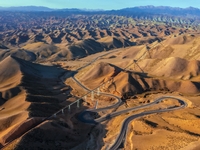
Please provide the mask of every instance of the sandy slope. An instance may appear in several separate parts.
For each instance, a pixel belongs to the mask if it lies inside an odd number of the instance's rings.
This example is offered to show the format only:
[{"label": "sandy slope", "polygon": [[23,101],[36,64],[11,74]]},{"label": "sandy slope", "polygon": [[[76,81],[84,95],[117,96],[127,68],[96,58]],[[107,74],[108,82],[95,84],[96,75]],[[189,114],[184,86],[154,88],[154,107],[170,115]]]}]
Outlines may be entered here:
[{"label": "sandy slope", "polygon": [[[94,16],[94,18],[75,17],[73,22],[68,18],[62,22],[69,21],[69,24],[63,28],[53,27],[49,29],[45,26],[40,29],[17,30],[13,32],[9,31],[5,31],[7,36],[1,33],[3,44],[0,44],[0,87],[0,147],[23,133],[34,125],[58,110],[65,105],[71,103],[67,99],[69,98],[71,89],[63,83],[60,78],[66,70],[51,66],[45,66],[30,62],[32,61],[57,64],[74,70],[98,56],[106,51],[118,48],[122,48],[117,51],[98,59],[95,63],[89,66],[77,74],[78,78],[83,84],[92,89],[105,82],[107,83],[100,90],[106,92],[113,93],[123,97],[125,103],[119,109],[125,108],[152,101],[156,97],[151,97],[152,92],[159,93],[172,93],[176,92],[186,95],[193,95],[197,96],[200,92],[200,61],[199,44],[200,38],[198,34],[188,30],[182,31],[182,27],[173,27],[162,25],[143,24],[126,26],[125,24],[119,27],[115,26],[107,28],[97,28],[95,24],[89,19],[102,19],[102,16]],[[194,97],[198,99],[191,100],[191,107],[175,113],[167,113],[164,115],[149,117],[149,116],[139,119],[131,124],[130,134],[125,149],[163,149],[168,147],[169,142],[174,149],[187,147],[188,148],[198,148],[199,132],[199,101],[198,97]],[[50,148],[67,149],[84,145],[86,149],[95,143],[95,138],[99,134],[99,130],[93,130],[92,126],[82,124],[74,118],[76,111],[74,107],[72,116],[60,116],[56,119],[49,120],[32,130],[20,139],[15,146],[19,149],[22,147],[28,148],[32,143],[34,149],[45,147]],[[109,129],[106,139],[112,139],[116,132],[116,128],[119,128],[119,122],[130,114],[125,114],[103,126],[101,130]],[[80,96],[81,92],[81,88],[76,85],[73,92],[74,95]],[[100,102],[101,106],[112,102],[109,98],[106,103]],[[162,108],[168,105],[174,105],[175,103],[162,104]],[[115,21],[118,20],[108,17],[107,20]],[[133,100],[127,100],[130,96],[135,96]],[[134,146],[133,141],[137,141]],[[75,60],[84,57],[84,59]],[[74,60],[69,62],[65,60]],[[57,24],[52,20],[49,21]],[[75,84],[71,82],[68,84]]]},{"label": "sandy slope", "polygon": [[[129,127],[128,134],[126,141],[122,147],[125,149],[147,149],[151,150],[158,149],[168,149],[172,150],[179,149],[193,149],[195,150],[199,148],[199,106],[200,80],[199,76],[200,68],[199,46],[197,42],[199,39],[198,35],[177,35],[168,39],[161,44],[155,42],[149,45],[150,49],[146,45],[140,46],[136,46],[127,48],[122,51],[118,51],[108,55],[99,60],[93,65],[85,69],[79,74],[77,76],[83,84],[92,89],[105,82],[107,83],[101,87],[101,91],[104,91],[125,97],[125,103],[125,104],[119,107],[119,110],[147,103],[155,99],[152,93],[163,93],[159,96],[163,96],[167,91],[167,95],[178,93],[182,93],[184,98],[188,95],[189,103],[188,108],[178,111],[147,116],[132,122],[131,127]],[[103,138],[104,143],[100,149],[106,149],[106,145],[113,142],[117,135],[117,129],[120,128],[120,122],[131,114],[127,113],[103,123],[105,131],[100,138]],[[166,104],[162,103],[160,107],[164,108]],[[175,103],[167,103],[170,105],[175,105]],[[157,109],[156,106],[151,109]],[[126,67],[126,71],[122,69]],[[131,98],[128,101],[126,98]],[[102,101],[100,98],[99,103]],[[86,62],[87,58],[84,59]]]},{"label": "sandy slope", "polygon": [[[12,57],[8,57],[1,62],[0,63],[1,67],[0,72],[0,78],[1,82],[0,87],[0,138],[0,143],[3,145],[11,141],[25,132],[33,126],[39,122],[45,117],[49,116],[56,111],[61,107],[61,103],[64,102],[69,93],[68,91],[69,89],[61,81],[60,77],[65,71],[61,69],[55,67],[47,66],[43,66],[38,64],[34,64],[30,62],[18,58]],[[66,88],[66,90],[62,90],[62,88]]]},{"label": "sandy slope", "polygon": [[20,71],[20,67],[16,60],[15,60],[10,57],[9,57],[4,60],[5,61],[0,62],[1,69],[0,70],[0,80],[1,84],[0,85],[1,91],[14,88],[15,86],[19,84],[22,77],[22,75]]},{"label": "sandy slope", "polygon": [[[137,25],[137,20],[126,17],[107,15],[76,15],[61,19],[51,15],[48,17],[40,16],[34,17],[31,22],[28,15],[24,13],[23,17],[18,14],[14,14],[7,18],[13,18],[13,25],[6,19],[7,14],[1,17],[4,18],[5,26],[0,33],[0,60],[2,60],[10,55],[12,55],[26,60],[42,62],[49,61],[72,60],[84,57],[96,53],[117,48],[121,48],[136,45],[149,45],[156,42],[160,42],[169,47],[165,49],[168,52],[152,52],[152,57],[165,57],[162,55],[171,52],[167,50],[174,49],[171,47],[176,47],[184,44],[191,45],[200,40],[196,38],[198,32],[194,28],[190,28],[178,25],[172,26],[164,24],[159,24],[141,20]],[[159,44],[155,46],[155,50],[160,49]],[[130,54],[123,57],[129,57],[134,54]],[[20,20],[27,19],[26,22]],[[53,20],[54,17],[58,19]]]},{"label": "sandy slope", "polygon": [[[85,75],[81,77],[81,81],[86,85],[91,88],[94,88],[110,79],[110,82],[106,82],[106,89],[112,93],[120,93],[121,96],[125,93],[141,93],[145,91],[154,91],[158,90],[163,91],[163,90],[172,91],[178,91],[182,93],[192,94],[199,93],[199,84],[191,81],[177,81],[168,79],[160,79],[150,78],[144,74],[137,74],[129,72],[126,72],[116,66],[101,62],[101,63],[97,64],[90,69]],[[164,71],[157,69],[160,71],[164,73],[166,73],[164,69]],[[173,73],[177,74],[176,73],[175,70]],[[171,74],[170,77],[174,77]],[[178,72],[181,73],[180,69]],[[93,84],[89,83],[93,82]]]}]

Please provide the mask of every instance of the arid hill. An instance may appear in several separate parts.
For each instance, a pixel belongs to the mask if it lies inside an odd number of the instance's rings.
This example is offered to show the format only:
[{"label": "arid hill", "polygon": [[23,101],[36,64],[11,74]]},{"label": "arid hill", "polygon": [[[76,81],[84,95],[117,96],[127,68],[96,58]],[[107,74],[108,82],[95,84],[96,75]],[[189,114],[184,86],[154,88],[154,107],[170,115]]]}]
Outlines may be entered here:
[{"label": "arid hill", "polygon": [[70,90],[69,87],[67,88],[60,78],[60,77],[64,71],[58,68],[50,66],[43,66],[38,64],[34,64],[30,62],[14,57],[8,57],[0,62],[1,67],[0,72],[0,105],[0,123],[1,121],[0,130],[0,140],[1,146],[11,141],[32,127],[36,124],[40,122],[46,117],[48,117],[58,110],[66,103],[66,99],[69,95]]},{"label": "arid hill", "polygon": [[[157,95],[160,97],[165,96],[179,96],[187,101],[187,107],[181,110],[145,116],[134,120],[130,123],[131,127],[127,129],[128,133],[125,144],[120,146],[121,148],[128,149],[157,149],[161,150],[168,147],[168,143],[172,143],[170,147],[173,149],[199,149],[199,132],[200,126],[198,125],[199,121],[199,115],[200,74],[199,76],[200,70],[199,34],[195,33],[191,34],[183,33],[185,34],[173,34],[162,39],[162,41],[157,40],[147,44],[132,46],[114,51],[100,58],[91,65],[87,67],[75,76],[83,84],[90,89],[95,89],[100,86],[100,91],[114,94],[123,98],[124,104],[107,113],[103,111],[97,115],[107,115],[108,118],[111,111],[122,110],[149,103],[155,100]],[[116,130],[120,131],[121,127],[122,127],[120,123],[132,114],[136,114],[147,111],[147,110],[140,110],[120,115],[116,118],[112,118],[107,122],[102,123],[105,128],[105,133],[102,133],[102,137],[103,141],[101,149],[107,149],[108,145],[114,141],[119,134]],[[147,109],[152,110],[167,108],[165,104],[175,105],[175,107],[179,105],[174,103],[174,101],[165,100],[167,101],[161,103],[162,107],[151,106]],[[96,96],[98,107],[108,106],[107,103],[112,103],[111,99],[104,100]],[[101,56],[96,54],[94,57],[90,56],[80,60],[83,62],[90,60],[96,56]],[[173,142],[168,137],[173,137]],[[74,87],[77,87],[72,83],[70,84]],[[135,140],[140,141],[138,144]],[[140,144],[141,142],[146,144]]]},{"label": "arid hill", "polygon": [[[128,71],[124,71],[116,66],[101,62],[101,63],[94,66],[83,76],[82,76],[81,80],[86,86],[91,88],[92,89],[105,82],[106,82],[106,87],[103,87],[107,90],[112,93],[118,94],[122,96],[123,94],[128,93],[142,93],[146,91],[168,91],[172,92],[177,91],[181,93],[192,94],[196,94],[200,92],[200,84],[196,82],[188,81],[176,81],[172,79],[161,79],[149,78],[151,77],[145,75],[145,73],[133,73]],[[164,72],[162,73],[166,73],[166,70],[162,71],[163,70],[158,70]],[[156,75],[159,76],[159,74],[155,72]],[[176,70],[176,67],[171,69]],[[179,69],[179,66],[177,66],[177,69]],[[89,84],[92,82],[94,84]]]},{"label": "arid hill", "polygon": [[[183,102],[178,99],[168,98],[147,108],[128,112],[112,117],[111,113],[151,103],[159,97],[168,96],[177,96],[187,104],[179,110],[148,115],[132,121],[126,131],[127,137],[120,146],[125,149],[155,149],[161,150],[171,148],[178,149],[191,148],[198,148],[200,139],[200,108],[199,96],[200,92],[200,46],[199,17],[191,18],[190,16],[184,17],[181,12],[189,15],[191,11],[198,15],[199,10],[191,8],[185,9],[173,9],[169,7],[144,7],[124,9],[119,11],[91,12],[83,12],[78,9],[55,11],[44,8],[49,12],[16,12],[2,11],[0,15],[0,148],[20,137],[5,148],[18,150],[27,149],[75,149],[107,149],[115,140],[120,131],[121,123],[129,116],[151,110],[159,110],[183,106]],[[95,113],[86,113],[86,118],[92,119],[105,116],[106,120],[98,124],[83,123],[80,118],[80,112],[90,109],[103,108],[115,104],[121,97],[122,103],[115,108]],[[99,90],[105,92],[119,96],[118,100],[110,95],[98,94]],[[96,92],[85,95],[89,90],[100,87]],[[55,115],[55,113],[64,107],[68,108]],[[81,100],[69,107],[66,106],[77,100]],[[137,10],[145,13],[130,14]],[[172,11],[182,15],[171,15]],[[158,10],[161,14],[155,14],[154,10]],[[165,16],[163,10],[169,14]]]},{"label": "arid hill", "polygon": [[[165,23],[159,23],[155,21],[145,21],[123,16],[111,15],[69,15],[67,17],[59,16],[58,18],[56,13],[48,13],[44,16],[34,12],[26,13],[21,12],[17,13],[9,12],[2,12],[0,20],[1,23],[0,28],[0,60],[2,60],[8,56],[12,55],[13,56],[30,61],[43,62],[48,61],[71,60],[82,58],[89,55],[100,52],[137,45],[150,44],[154,42],[161,42],[166,39],[166,44],[171,45],[177,44],[181,44],[184,42],[193,40],[193,36],[189,37],[183,36],[183,40],[179,35],[186,33],[197,34],[197,29],[193,26],[189,27],[178,24],[172,26]],[[177,39],[168,39],[169,36],[174,36],[177,35]],[[32,17],[31,22],[28,18]],[[11,18],[13,22],[9,22]]]}]

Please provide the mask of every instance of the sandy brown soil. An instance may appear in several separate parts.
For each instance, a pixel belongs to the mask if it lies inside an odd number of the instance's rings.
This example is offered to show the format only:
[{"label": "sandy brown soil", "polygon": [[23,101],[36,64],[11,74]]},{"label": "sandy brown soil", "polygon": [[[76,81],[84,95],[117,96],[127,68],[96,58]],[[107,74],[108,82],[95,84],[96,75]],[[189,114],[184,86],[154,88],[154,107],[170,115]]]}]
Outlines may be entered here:
[{"label": "sandy brown soil", "polygon": [[[14,139],[20,136],[25,132],[36,125],[40,122],[46,117],[51,116],[54,112],[58,110],[63,106],[67,104],[66,99],[70,94],[70,88],[65,85],[59,77],[66,71],[55,67],[45,66],[40,65],[31,63],[14,57],[9,57],[1,62],[0,77],[1,82],[0,91],[0,98],[1,102],[0,111],[0,123],[1,121],[0,130],[0,141],[1,145],[5,145]],[[10,68],[6,68],[12,64]]]},{"label": "sandy brown soil", "polygon": [[[151,23],[143,21],[138,26],[136,20],[131,20],[132,24],[128,25],[124,22],[130,21],[129,18],[117,16],[109,16],[96,15],[94,16],[76,15],[72,17],[70,16],[64,19],[51,17],[44,19],[43,16],[34,18],[34,22],[27,22],[26,26],[19,20],[27,18],[15,18],[11,27],[8,20],[6,20],[4,26],[0,31],[0,148],[16,138],[21,137],[5,148],[18,150],[31,148],[34,149],[70,149],[74,150],[79,149],[106,149],[107,146],[115,141],[120,129],[122,121],[129,116],[148,110],[161,109],[180,105],[179,101],[173,101],[169,99],[148,108],[133,112],[128,112],[112,119],[104,122],[96,126],[82,123],[77,118],[78,113],[89,108],[94,108],[98,100],[98,109],[114,104],[116,100],[108,97],[95,95],[93,102],[90,93],[78,109],[75,104],[71,108],[71,112],[65,110],[65,116],[61,113],[55,117],[47,118],[65,106],[80,98],[88,92],[81,87],[70,78],[75,73],[75,77],[84,85],[90,89],[94,89],[101,84],[100,91],[114,94],[122,98],[123,103],[117,108],[101,112],[97,115],[102,116],[117,111],[146,104],[154,101],[157,97],[165,95],[180,96],[188,102],[188,107],[180,110],[169,112],[153,114],[133,120],[129,125],[125,142],[121,146],[122,149],[155,150],[167,149],[171,150],[200,149],[200,133],[200,62],[199,43],[200,39],[199,32],[193,29],[178,25],[174,27],[168,25]],[[99,57],[95,62],[78,71],[76,70],[86,64]],[[104,25],[100,25],[92,21],[91,19],[106,23]],[[123,22],[117,27],[116,22]],[[107,20],[112,23],[106,24]],[[42,122],[44,118],[48,119]]]},{"label": "sandy brown soil", "polygon": [[[199,118],[193,112],[199,114],[199,109],[196,108],[196,102],[188,108],[181,110],[169,112],[150,115],[136,119],[129,125],[128,132],[126,137],[126,141],[124,144],[124,149],[151,149],[149,150],[158,149],[183,149],[186,147],[190,148],[194,148],[199,146],[198,141],[200,139],[199,134]],[[104,138],[104,146],[101,148],[105,150],[109,143],[112,143],[115,139],[121,127],[121,124],[125,118],[134,114],[140,113],[140,112],[162,108],[170,107],[178,104],[178,102],[173,100],[168,99],[161,103],[151,107],[137,111],[127,113],[110,120],[104,124],[106,131],[103,136]],[[157,97],[167,95],[172,95],[170,94],[153,94],[145,98],[141,96],[136,99],[129,99],[127,102],[128,104],[120,107],[119,110],[127,108],[133,107],[133,100],[135,106],[147,103],[147,101],[150,102]],[[177,94],[171,94],[175,96]],[[191,97],[187,97],[188,99]],[[195,98],[198,99],[198,97]]]},{"label": "sandy brown soil", "polygon": [[[188,108],[176,111],[150,115],[134,120],[129,126],[127,137],[123,147],[125,149],[171,149],[198,149],[200,136],[199,117],[199,86],[199,70],[200,72],[199,63],[200,59],[195,45],[199,35],[194,36],[188,35],[181,35],[165,40],[162,44],[154,43],[150,45],[150,50],[147,51],[146,46],[136,46],[112,53],[101,58],[92,65],[86,68],[75,76],[87,87],[93,89],[102,83],[107,82],[101,90],[121,96],[125,98],[125,104],[119,107],[118,110],[120,110],[147,103],[152,102],[156,96],[171,95],[177,95],[178,92],[182,97],[187,99]],[[115,139],[121,126],[120,122],[129,116],[140,112],[150,110],[150,109],[148,109],[135,112],[127,113],[105,122],[103,125],[105,132],[99,137],[103,138],[102,149],[106,149],[109,143],[112,143]],[[166,101],[158,106],[153,106],[151,109],[157,109],[177,105],[175,102]],[[133,99],[127,100],[127,98],[134,96],[133,92],[137,96]],[[93,59],[91,55],[88,59],[89,60]],[[188,51],[192,47],[194,51]],[[83,59],[87,62],[87,57]],[[181,48],[181,51],[176,50]],[[189,54],[192,57],[188,57]]]},{"label": "sandy brown soil", "polygon": [[[55,14],[37,14],[12,13],[7,12],[0,14],[0,61],[11,55],[30,61],[44,62],[51,61],[49,62],[60,61],[73,60],[85,57],[86,56],[100,52],[137,45],[144,45],[156,42],[162,42],[165,45],[172,45],[193,43],[194,34],[200,33],[195,28],[178,25],[171,26],[151,21],[139,21],[132,18],[112,15],[80,15],[58,16]],[[161,54],[152,54],[152,57],[157,57],[163,55]],[[122,56],[124,57],[130,57],[134,54],[130,53],[127,55]],[[186,36],[183,34],[191,34],[191,36]],[[30,20],[30,15],[33,18]],[[157,49],[159,45],[154,48]],[[164,42],[163,42],[165,39],[168,39]],[[166,53],[170,53],[170,49],[169,51]],[[188,57],[192,57],[189,54]]]}]

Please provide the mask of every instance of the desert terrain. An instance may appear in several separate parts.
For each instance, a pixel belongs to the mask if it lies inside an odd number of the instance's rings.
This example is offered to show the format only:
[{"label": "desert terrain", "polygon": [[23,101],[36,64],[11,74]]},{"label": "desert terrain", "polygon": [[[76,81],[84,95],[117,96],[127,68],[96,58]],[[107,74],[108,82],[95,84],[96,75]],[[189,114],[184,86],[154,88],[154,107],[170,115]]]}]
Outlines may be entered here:
[{"label": "desert terrain", "polygon": [[157,16],[146,18],[112,14],[112,12],[103,13],[73,13],[51,12],[46,13],[38,12],[15,12],[3,11],[0,17],[0,133],[0,149],[10,150],[37,149],[49,149],[92,150],[97,149],[106,150],[110,149],[139,150],[200,150],[200,144],[200,31],[194,21],[188,18],[183,22],[182,17],[178,17],[179,23],[172,18],[173,22],[164,21],[163,17],[160,21]]}]

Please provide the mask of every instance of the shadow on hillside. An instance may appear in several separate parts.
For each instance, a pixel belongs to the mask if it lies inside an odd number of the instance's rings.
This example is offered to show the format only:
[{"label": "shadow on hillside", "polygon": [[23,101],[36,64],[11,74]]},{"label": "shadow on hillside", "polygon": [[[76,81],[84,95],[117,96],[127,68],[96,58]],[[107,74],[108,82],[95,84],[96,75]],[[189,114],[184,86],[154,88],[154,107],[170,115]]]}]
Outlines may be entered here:
[{"label": "shadow on hillside", "polygon": [[137,60],[135,60],[133,61],[136,66],[140,69],[143,74],[144,72],[144,71],[139,65],[137,62]]},{"label": "shadow on hillside", "polygon": [[84,106],[79,108],[76,107],[76,105],[72,105],[70,113],[67,108],[64,112],[64,114],[61,112],[56,115],[46,119],[43,123],[38,126],[34,127],[31,131],[25,134],[17,145],[15,149],[29,149],[31,145],[32,149],[41,149],[45,147],[45,149],[65,149],[82,148],[86,148],[91,139],[91,131],[93,130],[94,126],[83,123],[77,120],[75,115],[83,110],[88,109],[88,108]]}]

